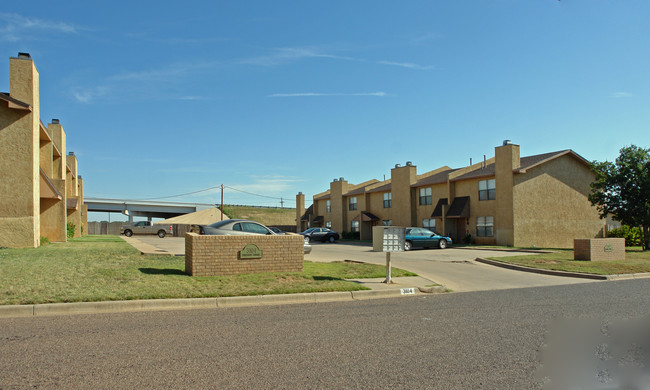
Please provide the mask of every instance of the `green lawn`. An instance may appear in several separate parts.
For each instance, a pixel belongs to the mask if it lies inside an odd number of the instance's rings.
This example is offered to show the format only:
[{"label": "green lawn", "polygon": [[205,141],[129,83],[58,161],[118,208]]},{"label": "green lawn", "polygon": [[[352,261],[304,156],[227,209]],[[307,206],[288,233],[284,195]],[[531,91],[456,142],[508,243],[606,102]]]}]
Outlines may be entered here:
[{"label": "green lawn", "polygon": [[640,247],[633,247],[626,250],[626,259],[622,261],[585,261],[573,260],[573,250],[554,250],[554,253],[536,254],[519,256],[497,257],[489,259],[515,264],[542,269],[605,275],[639,273],[643,273],[650,272],[650,251],[643,252]]},{"label": "green lawn", "polygon": [[[347,291],[367,289],[360,285],[342,279],[385,277],[385,268],[381,266],[353,263],[317,263],[305,262],[303,272],[258,274],[212,277],[190,277],[184,273],[184,257],[156,256],[141,256],[140,253],[117,236],[87,236],[66,242],[45,245],[35,249],[0,249],[0,304],[18,304],[170,298],[217,297],[308,292]],[[408,276],[416,274],[393,268],[392,276]]]}]

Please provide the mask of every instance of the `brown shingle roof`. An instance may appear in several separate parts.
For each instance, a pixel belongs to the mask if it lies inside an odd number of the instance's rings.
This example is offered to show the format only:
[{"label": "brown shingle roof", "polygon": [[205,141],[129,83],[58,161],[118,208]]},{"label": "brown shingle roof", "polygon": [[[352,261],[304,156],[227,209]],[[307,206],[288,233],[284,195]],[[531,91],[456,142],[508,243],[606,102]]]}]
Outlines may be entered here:
[{"label": "brown shingle roof", "polygon": [[385,184],[367,191],[369,193],[383,192],[390,191],[392,187],[390,182]]},{"label": "brown shingle roof", "polygon": [[448,175],[452,172],[456,171],[458,169],[450,169],[424,178],[411,185],[411,187],[421,187],[421,186],[445,183],[447,182]]},{"label": "brown shingle roof", "polygon": [[[515,170],[523,172],[527,169],[539,164],[566,154],[571,153],[580,159],[586,161],[586,160],[571,150],[563,150],[559,151],[523,157],[520,158],[520,167]],[[480,168],[453,179],[453,181],[463,180],[477,178],[493,176],[495,175],[495,166],[493,162],[484,168]]]},{"label": "brown shingle roof", "polygon": [[350,196],[364,194],[365,192],[365,187],[361,187],[354,189],[344,194],[344,196]]}]

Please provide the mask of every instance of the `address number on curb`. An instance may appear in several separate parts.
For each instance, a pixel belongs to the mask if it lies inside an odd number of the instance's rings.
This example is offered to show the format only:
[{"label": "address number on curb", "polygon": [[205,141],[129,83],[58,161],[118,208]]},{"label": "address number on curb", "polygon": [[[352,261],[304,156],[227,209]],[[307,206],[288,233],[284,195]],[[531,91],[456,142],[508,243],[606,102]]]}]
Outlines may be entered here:
[{"label": "address number on curb", "polygon": [[410,295],[415,294],[415,289],[413,288],[402,288],[401,290],[401,294],[404,295]]}]

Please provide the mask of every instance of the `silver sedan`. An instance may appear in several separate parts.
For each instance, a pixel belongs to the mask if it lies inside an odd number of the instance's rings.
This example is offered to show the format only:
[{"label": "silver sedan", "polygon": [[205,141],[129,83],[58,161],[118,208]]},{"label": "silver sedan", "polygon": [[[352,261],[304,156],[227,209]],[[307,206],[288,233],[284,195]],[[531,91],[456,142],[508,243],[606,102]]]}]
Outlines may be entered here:
[{"label": "silver sedan", "polygon": [[[199,234],[204,235],[278,235],[267,227],[257,222],[248,220],[238,219],[230,219],[228,220],[221,221],[208,225],[199,225]],[[305,239],[304,246],[304,253],[307,254],[311,252],[311,246]]]}]

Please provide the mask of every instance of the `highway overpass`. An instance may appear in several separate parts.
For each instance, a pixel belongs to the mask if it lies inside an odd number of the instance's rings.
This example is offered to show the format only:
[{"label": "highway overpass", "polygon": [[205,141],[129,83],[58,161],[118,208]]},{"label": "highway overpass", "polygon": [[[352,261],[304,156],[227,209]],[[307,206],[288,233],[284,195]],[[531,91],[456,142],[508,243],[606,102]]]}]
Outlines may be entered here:
[{"label": "highway overpass", "polygon": [[150,220],[153,218],[161,218],[165,219],[206,209],[216,207],[216,204],[191,203],[145,201],[139,200],[117,199],[98,198],[86,197],[83,203],[88,206],[88,212],[97,212],[120,213],[128,216],[131,223],[134,216],[145,217]]}]

